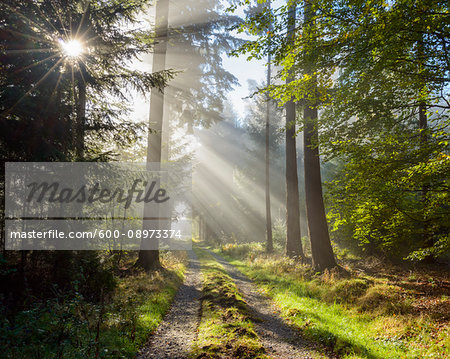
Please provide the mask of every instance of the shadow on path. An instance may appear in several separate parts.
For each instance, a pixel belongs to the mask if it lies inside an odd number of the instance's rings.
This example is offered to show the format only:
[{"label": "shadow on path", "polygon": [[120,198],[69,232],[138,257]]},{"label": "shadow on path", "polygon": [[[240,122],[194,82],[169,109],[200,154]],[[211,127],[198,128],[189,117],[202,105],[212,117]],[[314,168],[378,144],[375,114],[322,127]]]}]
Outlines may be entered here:
[{"label": "shadow on path", "polygon": [[255,329],[259,336],[262,343],[268,354],[274,358],[283,359],[288,359],[299,358],[306,359],[308,358],[329,357],[324,354],[319,352],[317,346],[304,338],[286,323],[281,318],[278,310],[268,297],[261,293],[253,282],[239,271],[222,257],[210,251],[208,251],[226,270],[230,276],[235,282],[244,299],[247,303],[254,321]]}]

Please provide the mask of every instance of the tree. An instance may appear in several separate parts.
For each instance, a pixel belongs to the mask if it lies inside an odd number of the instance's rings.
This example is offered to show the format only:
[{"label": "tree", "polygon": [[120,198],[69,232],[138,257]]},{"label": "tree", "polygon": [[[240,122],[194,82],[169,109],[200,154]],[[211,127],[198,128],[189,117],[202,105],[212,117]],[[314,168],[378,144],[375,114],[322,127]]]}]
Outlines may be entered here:
[{"label": "tree", "polygon": [[[315,270],[322,271],[336,266],[336,262],[334,256],[329,236],[322,191],[322,183],[320,169],[318,124],[317,99],[317,87],[315,77],[314,65],[315,61],[314,57],[315,49],[313,44],[309,54],[304,54],[306,59],[305,64],[305,75],[311,79],[311,90],[309,95],[305,102],[303,115],[304,125],[304,163],[305,183],[306,205],[309,235],[311,244],[312,260],[312,265]],[[305,41],[313,43],[315,40],[315,26],[313,18],[314,16],[312,5],[309,1],[305,1],[304,6],[304,13],[303,36],[306,40]]]},{"label": "tree", "polygon": [[[285,103],[286,119],[286,208],[286,224],[287,228],[286,241],[286,255],[291,257],[298,256],[304,258],[301,239],[300,218],[298,180],[296,150],[296,106],[293,100],[291,99]],[[289,7],[288,27],[287,40],[289,44],[293,45],[295,33],[295,27],[296,5],[292,3]],[[287,85],[292,81],[293,75],[291,72],[286,80]]]},{"label": "tree", "polygon": [[[294,73],[294,80],[268,88],[273,97],[285,102],[293,98],[304,105],[305,139],[305,168],[313,164],[315,180],[305,178],[306,186],[320,183],[319,163],[307,163],[307,157],[319,160],[319,147],[326,159],[334,159],[342,163],[343,169],[329,189],[330,218],[335,232],[337,227],[346,228],[336,240],[341,240],[344,233],[349,236],[348,243],[356,238],[361,246],[414,259],[440,255],[449,249],[448,223],[443,219],[448,213],[447,198],[448,176],[444,175],[449,166],[448,155],[448,142],[445,137],[449,116],[449,104],[446,94],[449,78],[448,50],[449,46],[448,3],[439,1],[425,1],[414,2],[399,0],[388,3],[376,0],[369,3],[351,0],[340,2],[318,0],[303,4],[311,9],[309,22],[303,20],[303,31],[291,47],[284,39],[288,13],[285,7],[279,7],[273,16],[248,17],[241,28],[250,29],[255,36],[270,21],[274,22],[274,31],[269,35],[259,35],[258,40],[242,46],[241,51],[258,58],[269,51],[274,55],[274,63],[282,66],[281,77],[285,78]],[[319,203],[318,212],[323,213],[320,200],[311,202],[309,206]],[[325,222],[321,214],[322,232],[326,239]],[[317,196],[318,190],[307,191]],[[308,210],[309,221],[313,210]],[[327,239],[326,252],[330,253]]]},{"label": "tree", "polygon": [[[321,41],[320,48],[327,53],[326,62],[339,67],[339,73],[331,88],[332,94],[322,113],[325,125],[326,149],[329,155],[346,159],[343,170],[330,187],[335,238],[345,232],[357,239],[362,249],[402,258],[421,259],[432,256],[436,257],[447,251],[450,245],[449,237],[444,234],[448,225],[444,217],[449,214],[445,204],[448,179],[444,169],[450,166],[446,153],[445,129],[448,125],[449,107],[445,94],[449,76],[448,55],[448,43],[449,26],[447,20],[448,4],[443,2],[423,1],[413,3],[406,1],[395,1],[389,4],[378,1],[366,4],[349,1],[346,6],[338,7],[329,2],[318,7],[318,18],[332,35]],[[354,19],[364,19],[355,23]]]},{"label": "tree", "polygon": [[[106,145],[115,142],[123,145],[133,140],[140,129],[139,125],[122,121],[128,109],[126,103],[130,87],[144,93],[152,87],[162,87],[172,75],[170,71],[154,74],[128,69],[128,62],[148,51],[152,43],[152,33],[147,30],[127,30],[125,25],[135,21],[138,13],[147,5],[147,1],[105,3],[101,1],[82,1],[50,0],[25,2],[12,0],[2,3],[2,35],[1,42],[3,70],[1,100],[1,119],[6,127],[15,127],[10,121],[14,119],[31,123],[38,117],[45,121],[46,114],[55,108],[55,115],[61,108],[60,121],[54,121],[51,127],[65,121],[69,122],[66,134],[60,134],[64,140],[73,139],[72,144],[55,150],[71,158],[83,154],[86,159],[105,158],[101,153]],[[78,53],[73,53],[74,46],[78,48]],[[88,154],[83,151],[88,145]],[[8,139],[4,137],[4,143],[8,143]]]},{"label": "tree", "polygon": [[[282,6],[275,11],[276,17],[266,13],[262,16],[255,16],[247,18],[241,29],[249,29],[253,35],[258,35],[259,30],[267,25],[268,21],[275,21],[274,31],[266,35],[260,35],[257,41],[249,42],[240,47],[240,52],[250,53],[250,58],[255,57],[260,58],[261,54],[268,52],[274,54],[274,63],[281,66],[280,77],[286,80],[285,84],[273,85],[266,89],[275,98],[279,99],[281,103],[286,105],[286,118],[295,125],[295,109],[294,100],[304,105],[308,103],[308,98],[317,98],[316,90],[310,88],[311,83],[309,71],[305,71],[308,64],[307,53],[311,48],[311,39],[308,40],[308,36],[294,36],[296,13],[296,1],[290,1],[288,7]],[[316,126],[311,126],[309,119],[305,125],[304,135],[307,143],[305,147],[305,182],[308,181],[307,189],[308,223],[315,227],[308,230],[312,231],[315,243],[320,243],[323,250],[332,249],[328,236],[321,190],[320,165],[317,148],[318,140],[314,145],[316,149],[310,145],[314,136],[318,139]],[[296,170],[288,164],[293,162],[289,159],[295,146],[295,126],[286,128],[286,156],[287,192],[291,189],[297,190],[297,194],[287,194],[287,200],[292,202],[298,204],[298,182]],[[298,222],[299,212],[297,206],[297,211],[289,219],[289,211],[287,215],[288,237],[293,238],[300,234],[293,222],[293,216]],[[314,101],[307,108],[306,112],[307,118],[317,119],[314,114],[307,112],[316,105]],[[315,225],[313,216],[318,216],[319,223]],[[335,258],[324,266],[333,266]],[[295,244],[287,248],[287,252],[296,247]],[[315,267],[322,269],[323,265],[319,263]],[[317,234],[322,235],[322,239],[317,240]],[[287,27],[288,36],[283,39]],[[328,253],[324,253],[324,257],[330,257]],[[301,26],[305,27],[304,20]],[[316,250],[314,255],[318,255]]]},{"label": "tree", "polygon": [[237,79],[223,67],[223,55],[233,50],[242,41],[233,36],[230,32],[225,30],[238,22],[239,19],[224,12],[222,0],[180,0],[170,9],[173,15],[173,21],[169,19],[169,46],[167,47],[166,66],[180,71],[176,77],[166,89],[168,112],[174,122],[178,121],[180,126],[186,126],[188,134],[192,134],[195,127],[207,127],[221,119],[227,92],[238,83]]},{"label": "tree", "polygon": [[[271,112],[270,108],[273,104],[269,95],[270,94],[266,94],[266,107],[264,116],[265,118],[265,146],[264,150],[265,154],[265,169],[264,173],[265,181],[264,185],[265,189],[265,215],[266,237],[266,251],[269,253],[273,252],[272,216],[271,212],[270,185],[270,112]],[[267,0],[264,5],[263,1],[257,3],[253,6],[248,6],[245,10],[245,14],[248,16],[263,15],[264,11],[271,12],[271,0]],[[266,86],[270,86],[271,82],[271,54],[267,53],[267,75]],[[268,34],[273,30],[269,20],[268,26],[265,30]]]},{"label": "tree", "polygon": [[[162,136],[164,116],[164,89],[154,89],[151,91],[148,140],[147,163],[157,164],[150,169],[157,171],[160,170],[161,157],[162,153]],[[166,70],[166,56],[168,36],[169,0],[161,0],[157,2],[155,11],[156,27],[156,42],[153,53],[153,65],[152,72],[158,72]],[[138,260],[136,264],[146,270],[153,270],[160,267],[159,250],[150,250],[140,249]],[[144,216],[143,225],[145,229],[148,225],[147,219],[148,208],[144,208]],[[162,220],[151,220],[153,224],[161,224]],[[154,245],[158,245],[157,238]],[[154,228],[158,230],[158,225]]]},{"label": "tree", "polygon": [[[266,119],[265,128],[265,186],[266,208],[266,251],[269,253],[273,252],[272,220],[271,211],[270,188],[270,106],[272,105],[270,97],[267,94],[266,99],[267,103],[266,106],[265,121]],[[271,82],[271,57],[270,52],[267,57],[267,86],[270,86]],[[267,6],[270,12],[271,5],[270,0],[267,1]],[[268,31],[270,32],[273,28],[269,25]]]},{"label": "tree", "polygon": [[154,87],[162,88],[173,74],[169,71],[154,73],[131,70],[128,63],[151,49],[153,36],[149,30],[127,29],[128,25],[135,22],[138,13],[146,7],[147,0],[121,2],[48,0],[40,1],[25,1],[11,0],[0,3],[0,49],[2,56],[0,102],[1,153],[3,161],[57,161],[86,160],[91,161],[110,160],[113,156],[111,145],[124,146],[134,142],[140,135],[141,125],[123,120],[129,109],[127,102],[131,87],[143,94]]}]

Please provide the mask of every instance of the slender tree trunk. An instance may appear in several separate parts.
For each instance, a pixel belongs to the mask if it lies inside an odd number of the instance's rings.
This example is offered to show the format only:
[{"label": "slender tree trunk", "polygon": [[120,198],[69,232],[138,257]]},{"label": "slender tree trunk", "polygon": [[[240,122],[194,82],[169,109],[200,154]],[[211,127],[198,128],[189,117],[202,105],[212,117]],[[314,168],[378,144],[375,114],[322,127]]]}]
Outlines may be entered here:
[{"label": "slender tree trunk", "polygon": [[[286,223],[287,227],[286,248],[286,255],[290,257],[298,256],[302,258],[304,257],[301,240],[300,219],[298,181],[296,147],[296,110],[294,101],[288,101],[285,106],[286,116]],[[289,11],[289,23],[288,40],[292,42],[294,38],[295,26],[296,4],[290,6]],[[292,76],[288,76],[287,82],[292,82]]]},{"label": "slender tree trunk", "polygon": [[5,195],[4,197],[6,183],[5,182],[5,161],[1,161],[0,166],[2,166],[0,170],[0,203],[3,205],[0,205],[0,244],[2,252],[3,257],[6,258],[6,245],[5,238],[6,240],[5,225],[5,210],[4,201]]},{"label": "slender tree trunk", "polygon": [[[158,168],[161,162],[162,148],[162,136],[164,112],[164,92],[153,88],[151,92],[148,143],[147,160],[148,163],[156,163]],[[156,21],[156,43],[154,48],[152,70],[154,72],[165,70],[168,30],[168,22],[169,0],[159,0],[156,5],[155,17]],[[161,266],[159,258],[159,250],[148,250],[140,249],[137,265],[147,270],[157,269]],[[146,217],[147,210],[144,208],[144,217]],[[144,228],[148,225],[144,218]],[[158,170],[153,165],[151,170]],[[159,243],[154,243],[156,248]],[[152,221],[152,226],[156,221]]]},{"label": "slender tree trunk", "polygon": [[421,138],[421,143],[424,147],[426,146],[428,141],[426,131],[428,127],[428,121],[426,111],[426,104],[424,101],[420,101],[419,106],[419,128],[421,131],[420,140]]},{"label": "slender tree trunk", "polygon": [[[85,136],[86,114],[86,106],[87,102],[86,91],[87,83],[86,85],[87,73],[86,65],[82,61],[78,61],[78,65],[79,69],[77,76],[78,92],[78,96],[76,118],[76,146],[75,150],[77,159],[79,161],[83,159],[85,154]],[[88,2],[87,4],[84,17],[79,26],[79,30],[82,34],[88,31],[88,26],[86,21],[83,20],[89,19],[90,15],[90,5]]]},{"label": "slender tree trunk", "polygon": [[200,221],[201,229],[201,236],[200,238],[201,242],[205,242],[206,240],[206,226],[205,221],[203,217],[201,217],[201,223]]},{"label": "slender tree trunk", "polygon": [[198,214],[198,237],[199,241],[202,241],[202,222],[200,214]]},{"label": "slender tree trunk", "polygon": [[[427,131],[428,126],[427,107],[426,102],[422,100],[419,103],[419,119],[420,139],[420,143],[423,151],[427,151],[426,150],[428,144]],[[422,200],[424,207],[426,207],[429,187],[427,182],[425,181],[422,186]],[[427,235],[427,226],[425,225],[426,229],[424,234]]]},{"label": "slender tree trunk", "polygon": [[84,155],[85,143],[84,139],[85,133],[86,105],[86,84],[80,75],[78,82],[78,98],[76,118],[76,156],[78,160],[83,159]]},{"label": "slender tree trunk", "polygon": [[[312,263],[315,270],[322,271],[336,266],[336,262],[334,256],[329,236],[323,199],[322,186],[320,168],[318,128],[318,113],[316,105],[316,100],[310,100],[305,103],[304,112],[304,166],[307,219],[312,255]],[[313,16],[311,5],[308,1],[305,1],[304,10],[304,25],[305,35],[313,39],[313,34],[310,33],[314,25],[310,24]],[[306,69],[306,73],[313,76],[314,59],[310,55],[310,59]]]},{"label": "slender tree trunk", "polygon": [[[427,112],[427,104],[424,99],[420,99],[419,104],[419,119],[420,139],[421,147],[425,150],[427,146],[428,142],[427,133],[426,131],[428,127],[428,120],[426,110]],[[418,52],[419,68],[419,72],[421,75],[421,86],[420,91],[425,90],[427,85],[422,73],[424,66],[424,59],[425,55],[424,50],[424,43],[423,36],[421,33],[418,43]],[[424,183],[424,193],[426,198],[427,185],[428,184]]]},{"label": "slender tree trunk", "polygon": [[[266,112],[265,137],[265,185],[266,207],[266,251],[269,253],[273,252],[273,242],[272,227],[271,210],[270,187],[270,143],[269,139],[270,123],[270,109],[271,103],[269,94],[267,96]],[[267,86],[270,86],[271,82],[271,57],[269,52],[268,58],[267,81]],[[271,4],[269,0],[268,4],[269,12]],[[269,31],[271,30],[272,26],[269,26]]]},{"label": "slender tree trunk", "polygon": [[[419,109],[418,107],[419,115],[420,145],[424,154],[423,161],[427,161],[429,159],[426,153],[428,145],[428,138],[427,133],[428,125],[427,106],[427,102],[423,99],[419,99]],[[423,232],[422,237],[426,247],[433,247],[434,243],[428,220],[426,213],[427,211],[428,201],[429,183],[425,180],[423,184],[422,183],[421,199],[423,207]],[[426,81],[422,75],[422,72],[424,68],[424,61],[425,55],[423,35],[419,33],[418,48],[419,74],[421,74],[421,86],[420,90],[426,90]],[[434,258],[430,256],[426,258],[427,262],[433,262]]]}]

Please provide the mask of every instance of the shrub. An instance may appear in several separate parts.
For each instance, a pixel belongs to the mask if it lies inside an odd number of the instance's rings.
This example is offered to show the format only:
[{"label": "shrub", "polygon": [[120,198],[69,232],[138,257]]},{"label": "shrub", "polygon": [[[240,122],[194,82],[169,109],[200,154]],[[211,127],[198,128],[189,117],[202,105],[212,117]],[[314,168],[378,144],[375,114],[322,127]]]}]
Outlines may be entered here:
[{"label": "shrub", "polygon": [[383,284],[376,284],[368,288],[366,293],[357,300],[360,310],[376,312],[380,314],[404,314],[410,311],[411,307],[410,303],[401,296],[399,288],[391,285]]},{"label": "shrub", "polygon": [[366,291],[369,286],[368,282],[366,280],[355,278],[357,279],[347,279],[336,282],[324,295],[324,299],[330,302],[336,301],[343,303],[351,303],[355,302],[358,298],[365,294]]},{"label": "shrub", "polygon": [[232,256],[234,258],[244,259],[247,258],[254,258],[258,254],[263,253],[265,249],[263,243],[257,242],[252,242],[250,243],[240,244],[240,245],[229,243],[231,244],[226,244],[221,247],[221,252],[226,255]]}]

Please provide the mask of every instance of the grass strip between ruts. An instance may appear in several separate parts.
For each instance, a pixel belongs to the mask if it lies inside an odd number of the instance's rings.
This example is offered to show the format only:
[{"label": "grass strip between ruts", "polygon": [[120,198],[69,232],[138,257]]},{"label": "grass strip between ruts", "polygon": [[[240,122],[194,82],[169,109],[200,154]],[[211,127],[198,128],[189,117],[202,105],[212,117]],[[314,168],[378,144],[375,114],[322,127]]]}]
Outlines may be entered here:
[{"label": "grass strip between ruts", "polygon": [[219,263],[207,252],[199,248],[194,248],[200,260],[203,276],[202,305],[202,313],[201,320],[198,330],[198,337],[194,344],[192,354],[192,358],[215,358],[219,357],[264,359],[269,358],[266,354],[253,327],[247,305],[241,296],[234,282]]}]

